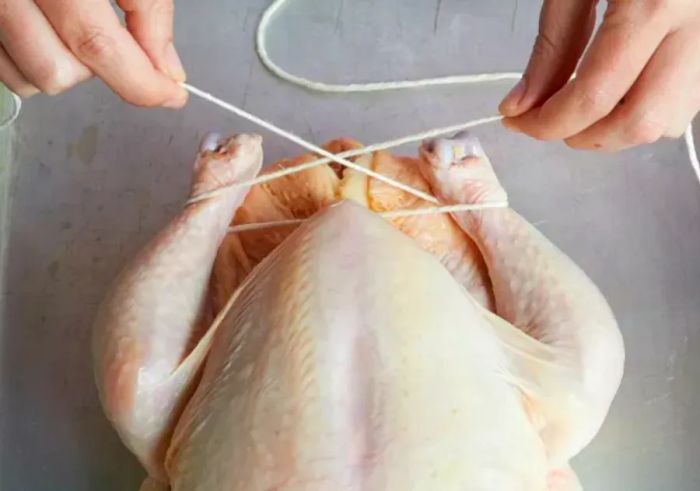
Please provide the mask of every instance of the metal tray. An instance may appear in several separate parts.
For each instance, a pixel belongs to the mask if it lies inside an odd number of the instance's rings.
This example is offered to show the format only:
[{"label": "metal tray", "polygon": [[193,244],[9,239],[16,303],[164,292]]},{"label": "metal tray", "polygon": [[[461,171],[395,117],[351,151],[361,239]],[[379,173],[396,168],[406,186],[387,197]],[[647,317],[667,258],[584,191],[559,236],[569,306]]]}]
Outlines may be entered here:
[{"label": "metal tray", "polygon": [[[14,159],[8,159],[7,144],[0,144],[2,186],[10,200],[0,199],[0,243],[4,243],[0,340],[0,490],[5,491],[137,490],[143,473],[122,446],[101,413],[94,390],[89,349],[90,328],[96,305],[120,265],[180,208],[187,193],[191,165],[199,136],[207,130],[248,131],[257,129],[196,99],[180,112],[129,108],[95,81],[59,97],[36,97],[27,102],[15,129]],[[595,442],[573,462],[587,490],[688,491],[700,490],[700,355],[700,188],[691,171],[681,141],[666,141],[613,155],[572,151],[560,143],[540,143],[493,126],[476,130],[511,195],[513,205],[578,262],[599,285],[614,308],[625,336],[628,356],[624,382],[607,421]],[[270,51],[282,64],[297,73],[334,82],[522,69],[535,36],[539,4],[536,0],[440,2],[355,0],[351,2],[300,0],[292,3],[271,32]],[[352,136],[368,143],[493,113],[507,85],[443,88],[374,95],[318,96],[280,82],[263,69],[253,54],[253,32],[266,0],[177,2],[176,36],[191,82],[318,143],[337,136]],[[298,153],[298,148],[264,132],[267,159]]]}]

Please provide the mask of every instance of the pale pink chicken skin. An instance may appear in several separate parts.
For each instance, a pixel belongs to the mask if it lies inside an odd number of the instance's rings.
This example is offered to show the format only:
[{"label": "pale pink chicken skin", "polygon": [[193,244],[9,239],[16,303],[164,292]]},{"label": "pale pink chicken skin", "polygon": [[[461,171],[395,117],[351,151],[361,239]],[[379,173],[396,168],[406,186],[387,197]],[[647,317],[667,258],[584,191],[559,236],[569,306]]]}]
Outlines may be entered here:
[{"label": "pale pink chicken skin", "polygon": [[[151,476],[141,489],[204,490],[388,490],[401,489],[566,491],[580,488],[567,462],[590,442],[603,422],[621,379],[624,356],[621,337],[607,303],[583,272],[510,208],[393,222],[402,234],[368,211],[427,205],[378,183],[325,166],[312,173],[251,190],[235,188],[215,198],[190,205],[139,254],[122,273],[100,309],[95,334],[96,376],[106,414]],[[506,197],[476,139],[462,135],[423,144],[420,162],[383,153],[366,158],[366,165],[435,193],[444,202],[478,203]],[[260,138],[239,135],[201,152],[195,167],[194,194],[253,177],[262,165]],[[226,235],[237,209],[236,223],[314,215],[300,228]],[[328,147],[338,152],[357,143],[339,139]],[[211,322],[234,291],[229,312]]]}]

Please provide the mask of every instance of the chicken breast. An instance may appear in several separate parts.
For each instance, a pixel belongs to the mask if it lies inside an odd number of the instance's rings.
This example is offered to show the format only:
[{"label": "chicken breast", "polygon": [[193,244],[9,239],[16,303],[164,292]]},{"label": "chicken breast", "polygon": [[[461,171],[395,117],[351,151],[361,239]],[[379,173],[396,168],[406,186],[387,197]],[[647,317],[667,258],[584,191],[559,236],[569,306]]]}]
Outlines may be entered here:
[{"label": "chicken breast", "polygon": [[[96,377],[105,411],[124,441],[150,472],[143,489],[200,490],[466,490],[563,491],[580,488],[568,463],[598,432],[620,383],[624,359],[621,335],[606,301],[584,273],[513,210],[503,209],[384,221],[373,212],[428,205],[357,172],[326,165],[251,188],[232,187],[214,197],[188,205],[122,272],[100,309],[95,330]],[[426,141],[417,160],[380,152],[359,158],[357,163],[435,194],[444,203],[478,203],[506,198],[485,154],[472,136]],[[262,156],[259,137],[244,135],[224,139],[200,153],[195,168],[193,195],[248,179],[259,171]],[[227,235],[227,225],[309,217],[303,225]],[[334,153],[359,145],[351,140],[337,140],[327,145]],[[316,158],[307,155],[275,164],[280,167]]]}]

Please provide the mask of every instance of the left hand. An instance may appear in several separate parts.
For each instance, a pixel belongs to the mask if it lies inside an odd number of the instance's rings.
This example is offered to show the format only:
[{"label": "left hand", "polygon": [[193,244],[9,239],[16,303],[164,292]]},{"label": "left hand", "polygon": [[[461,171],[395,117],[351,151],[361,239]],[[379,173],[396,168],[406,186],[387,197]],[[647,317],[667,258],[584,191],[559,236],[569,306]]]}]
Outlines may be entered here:
[{"label": "left hand", "polygon": [[[504,126],[540,139],[550,140],[563,139],[571,148],[617,150],[643,143],[651,143],[662,137],[680,137],[700,108],[700,2],[696,0],[609,0],[605,17],[588,50],[584,51],[593,31],[597,0],[545,0],[540,19],[540,31],[523,79],[503,101],[499,108],[505,117]],[[582,56],[576,78],[569,79]]]},{"label": "left hand", "polygon": [[61,93],[95,75],[100,78],[127,102],[142,106],[182,107],[187,99],[187,92],[177,83],[185,80],[185,73],[172,42],[173,15],[174,7],[173,0],[116,0],[116,4],[123,10],[126,26],[122,25],[118,16],[108,0],[0,0],[0,80],[19,96],[29,97],[39,92],[55,95]]}]

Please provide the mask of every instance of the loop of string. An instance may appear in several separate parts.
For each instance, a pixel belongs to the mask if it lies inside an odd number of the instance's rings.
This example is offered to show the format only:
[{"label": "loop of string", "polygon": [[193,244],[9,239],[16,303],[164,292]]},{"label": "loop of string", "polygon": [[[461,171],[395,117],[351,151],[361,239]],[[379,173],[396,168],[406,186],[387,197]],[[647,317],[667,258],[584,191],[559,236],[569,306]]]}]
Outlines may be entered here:
[{"label": "loop of string", "polygon": [[11,114],[4,120],[0,122],[0,131],[4,130],[10,126],[18,117],[21,111],[22,103],[22,99],[16,94],[8,89],[6,89],[9,93],[10,98],[12,102],[13,106]]},{"label": "loop of string", "polygon": [[694,139],[692,124],[687,128],[684,134],[687,149],[691,165],[694,171],[699,182],[700,182],[700,163],[698,159],[698,155]]},{"label": "loop of string", "polygon": [[[183,82],[182,86],[192,94],[197,96],[284,138],[322,157],[318,159],[258,176],[254,179],[236,183],[194,196],[189,200],[189,204],[219,195],[234,187],[252,186],[309,169],[332,161],[386,183],[431,203],[438,203],[436,198],[420,190],[355,163],[350,158],[467,129],[501,120],[503,116],[494,116],[471,120],[463,123],[434,129],[336,154],[331,153],[238,107],[192,85]],[[444,85],[473,84],[522,78],[522,73],[513,72],[470,74],[421,79],[363,83],[331,84],[311,80],[289,73],[274,62],[267,51],[266,36],[274,16],[288,0],[274,0],[263,14],[256,33],[256,48],[258,56],[265,67],[280,79],[312,91],[331,93],[346,93],[373,92]],[[508,207],[507,201],[494,203],[464,204],[394,211],[381,214],[385,216],[409,216]],[[700,168],[693,138],[692,125],[689,125],[684,135],[690,163],[700,183]],[[231,227],[231,231],[257,230],[264,228],[298,224],[304,220],[286,220],[282,221],[247,224]]]},{"label": "loop of string", "polygon": [[331,84],[315,81],[294,75],[283,69],[272,60],[267,50],[267,32],[274,17],[278,12],[289,0],[274,0],[270,6],[264,12],[258,25],[256,35],[256,48],[260,60],[267,69],[281,79],[293,84],[316,92],[339,93],[375,92],[411,88],[422,88],[431,86],[471,84],[507,80],[518,80],[522,77],[522,73],[514,72],[489,73],[443,76],[443,77],[408,80],[385,81],[365,83]]}]

